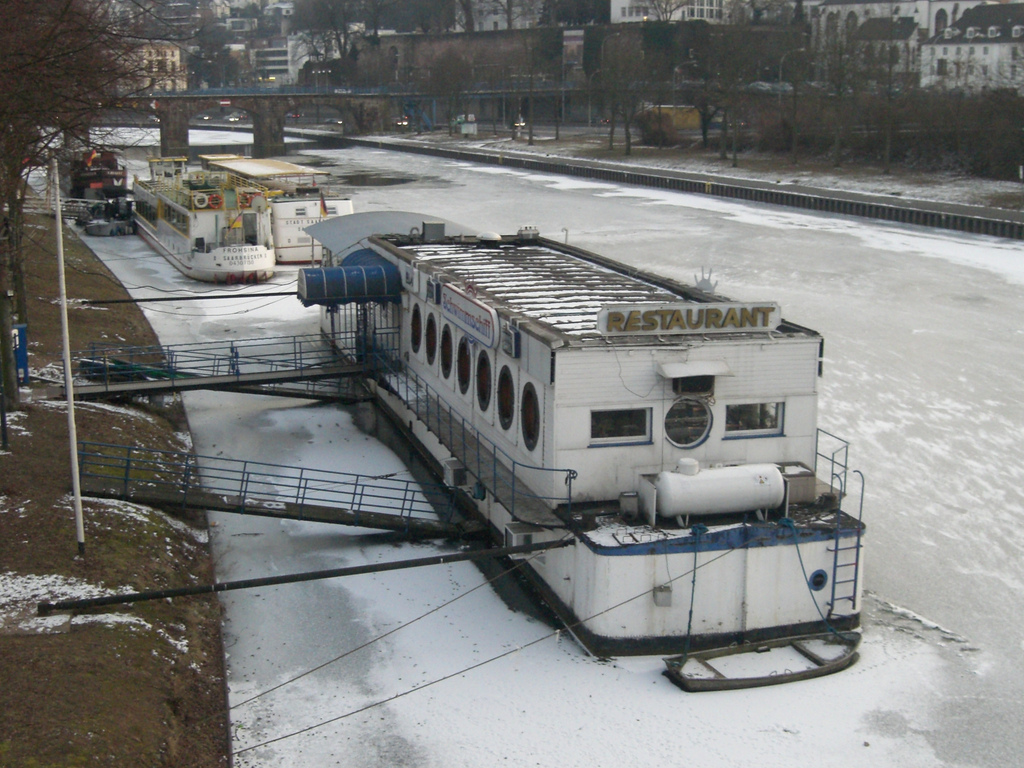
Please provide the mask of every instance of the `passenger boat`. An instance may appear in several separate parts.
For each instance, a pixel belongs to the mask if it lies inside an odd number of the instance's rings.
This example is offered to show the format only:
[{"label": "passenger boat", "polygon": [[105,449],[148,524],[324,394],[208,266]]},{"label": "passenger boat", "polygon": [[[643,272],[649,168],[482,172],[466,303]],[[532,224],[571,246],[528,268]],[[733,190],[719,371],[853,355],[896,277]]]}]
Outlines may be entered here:
[{"label": "passenger boat", "polygon": [[[784,318],[777,302],[727,299],[704,279],[690,286],[546,238],[528,226],[511,235],[480,233],[414,213],[348,215],[307,229],[325,247],[323,268],[299,270],[298,293],[305,305],[321,304],[321,330],[342,353],[369,365],[379,406],[432,463],[468,509],[485,520],[496,541],[507,545],[572,543],[524,557],[520,567],[582,645],[596,655],[685,654],[854,630],[860,625],[863,475],[847,466],[848,444],[817,428],[819,380],[824,368],[822,336]],[[857,484],[861,501],[848,511],[847,481]]]},{"label": "passenger boat", "polygon": [[326,182],[329,175],[314,168],[275,159],[251,159],[240,155],[200,155],[203,165],[212,170],[224,170],[267,187],[270,191],[271,215],[276,262],[280,264],[319,264],[322,258],[321,246],[305,232],[306,227],[336,216],[352,214],[353,208],[352,201],[347,197],[335,193]]},{"label": "passenger boat", "polygon": [[221,283],[245,283],[265,281],[273,275],[275,265],[268,188],[225,171],[188,171],[186,158],[155,158],[150,160],[150,179],[134,179],[134,192],[136,200],[134,216],[138,233],[182,273],[196,280]]}]

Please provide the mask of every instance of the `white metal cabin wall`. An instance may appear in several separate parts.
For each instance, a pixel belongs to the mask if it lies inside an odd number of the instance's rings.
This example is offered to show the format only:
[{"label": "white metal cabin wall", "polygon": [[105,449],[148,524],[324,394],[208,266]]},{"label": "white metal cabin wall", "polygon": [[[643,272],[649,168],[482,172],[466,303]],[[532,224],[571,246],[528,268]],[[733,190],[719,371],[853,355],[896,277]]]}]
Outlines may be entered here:
[{"label": "white metal cabin wall", "polygon": [[[525,334],[521,335],[521,353],[518,359],[510,357],[499,348],[487,349],[491,364],[491,395],[487,411],[480,410],[476,382],[478,355],[483,346],[470,338],[471,370],[470,385],[465,395],[459,389],[457,371],[458,344],[466,335],[443,316],[438,305],[425,301],[426,292],[425,281],[421,280],[424,285],[414,293],[410,292],[408,301],[401,313],[401,351],[411,370],[428,382],[455,411],[515,460],[527,465],[551,467],[553,452],[553,399],[550,395],[550,349],[542,342]],[[538,395],[541,421],[538,443],[532,452],[527,449],[522,433],[521,414],[522,392],[527,383],[532,383]],[[512,422],[508,430],[502,429],[497,414],[498,405],[497,384],[503,366],[508,366],[513,377],[515,396]],[[543,496],[555,497],[564,493],[563,476],[547,472],[528,472],[524,477],[532,490]],[[446,380],[441,373],[441,339],[445,325],[451,328],[453,343],[453,361],[451,375]],[[428,319],[432,314],[437,324],[437,352],[432,364],[427,362],[425,335]],[[414,306],[420,307],[423,333],[419,351],[412,351],[410,328],[412,312]]]},{"label": "white metal cabin wall", "polygon": [[[681,636],[689,629],[694,635],[745,632],[817,621],[827,613],[832,583],[816,593],[809,590],[795,546],[781,545],[699,553],[695,586],[693,582],[694,556],[692,552],[658,556],[600,556],[581,544],[575,547],[549,552],[544,578],[559,597],[592,632],[611,638]],[[832,579],[830,541],[801,542],[800,551],[808,578],[815,570],[824,569]],[[654,601],[654,588],[671,584],[671,606],[657,606]],[[691,588],[693,592],[693,618],[690,626],[690,604]]]},{"label": "white metal cabin wall", "polygon": [[[557,351],[554,430],[556,465],[575,468],[580,474],[574,485],[574,497],[580,501],[616,499],[621,492],[636,490],[639,475],[672,469],[682,457],[693,457],[706,466],[722,463],[801,462],[813,468],[817,419],[817,380],[819,340],[815,338],[758,342],[710,343],[691,349],[642,348],[566,349]],[[707,439],[699,446],[683,449],[672,444],[664,436],[664,414],[677,399],[670,380],[658,375],[657,364],[701,360],[725,361],[734,375],[716,377],[712,411],[712,427]],[[590,414],[593,409],[651,407],[652,441],[645,444],[590,446]],[[725,408],[729,403],[784,402],[784,433],[780,436],[725,440]]]}]

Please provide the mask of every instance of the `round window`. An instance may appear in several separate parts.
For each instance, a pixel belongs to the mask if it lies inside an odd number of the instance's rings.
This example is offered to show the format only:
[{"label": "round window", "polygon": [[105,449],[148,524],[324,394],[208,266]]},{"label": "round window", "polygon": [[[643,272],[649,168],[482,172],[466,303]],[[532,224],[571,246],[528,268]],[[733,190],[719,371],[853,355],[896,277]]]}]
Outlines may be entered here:
[{"label": "round window", "polygon": [[535,449],[539,439],[540,411],[538,396],[532,383],[527,383],[523,389],[521,403],[521,420],[523,437],[527,449],[531,451]]},{"label": "round window", "polygon": [[817,591],[822,590],[828,582],[828,575],[826,571],[820,569],[812,573],[809,579],[809,585],[812,590]]},{"label": "round window", "polygon": [[445,379],[449,378],[451,374],[453,362],[453,346],[452,333],[449,325],[445,325],[442,331],[441,338],[441,370]]},{"label": "round window", "polygon": [[492,379],[490,358],[485,349],[478,354],[476,379],[478,401],[481,411],[485,411],[488,409],[491,396]]},{"label": "round window", "polygon": [[667,412],[664,423],[666,437],[673,444],[679,447],[689,448],[697,446],[705,441],[710,431],[712,420],[711,412],[705,401],[689,398],[684,398],[675,402]]},{"label": "round window", "polygon": [[459,390],[464,395],[469,389],[471,374],[471,359],[468,339],[464,336],[459,342],[457,354],[457,371]]},{"label": "round window", "polygon": [[437,327],[434,315],[429,313],[426,323],[425,338],[426,356],[428,364],[432,365],[435,359],[437,350]]},{"label": "round window", "polygon": [[513,376],[508,366],[503,366],[499,375],[497,390],[497,404],[499,420],[503,429],[508,430],[512,425],[514,416],[515,390]]},{"label": "round window", "polygon": [[421,347],[422,335],[422,318],[419,304],[413,307],[410,323],[410,339],[413,353],[418,353]]}]

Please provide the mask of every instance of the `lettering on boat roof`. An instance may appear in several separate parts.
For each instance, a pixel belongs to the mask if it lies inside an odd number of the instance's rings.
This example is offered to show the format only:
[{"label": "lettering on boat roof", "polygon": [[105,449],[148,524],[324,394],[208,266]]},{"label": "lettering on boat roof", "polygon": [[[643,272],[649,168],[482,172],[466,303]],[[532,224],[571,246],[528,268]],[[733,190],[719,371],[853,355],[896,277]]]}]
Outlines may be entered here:
[{"label": "lettering on boat roof", "polygon": [[776,329],[781,321],[781,311],[779,305],[769,302],[757,303],[720,303],[698,304],[688,303],[649,305],[623,305],[604,307],[599,311],[597,324],[599,332],[609,336],[622,335],[707,334],[743,331],[770,331]]}]

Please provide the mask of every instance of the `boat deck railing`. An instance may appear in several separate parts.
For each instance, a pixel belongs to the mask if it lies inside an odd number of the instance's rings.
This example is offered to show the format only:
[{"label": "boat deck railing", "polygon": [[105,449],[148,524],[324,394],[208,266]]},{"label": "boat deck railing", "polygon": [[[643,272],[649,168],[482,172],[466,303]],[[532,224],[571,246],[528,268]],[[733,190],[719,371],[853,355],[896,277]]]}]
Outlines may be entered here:
[{"label": "boat deck railing", "polygon": [[[567,522],[555,513],[555,508],[564,509],[567,517],[571,515],[572,483],[577,473],[572,469],[543,467],[519,461],[484,434],[466,417],[458,413],[447,400],[424,379],[404,366],[395,354],[382,350],[376,352],[374,368],[381,383],[391,392],[398,397],[476,479],[479,485],[472,490],[475,495],[487,490],[504,506],[515,519],[532,524],[562,527]],[[547,493],[538,493],[537,488],[552,490]],[[554,491],[564,487],[564,492]]]},{"label": "boat deck railing", "polygon": [[848,469],[849,451],[849,442],[831,433],[819,428],[816,433],[814,473],[819,477],[823,477],[827,472],[827,480],[832,493],[836,494],[841,500],[845,493]]},{"label": "boat deck railing", "polygon": [[176,203],[191,210],[196,210],[194,193],[218,193],[224,190],[235,190],[252,195],[267,197],[281,193],[244,176],[225,171],[198,171],[184,176],[160,177],[153,179],[142,179],[135,177],[134,184],[153,193],[159,193],[171,199]]}]

